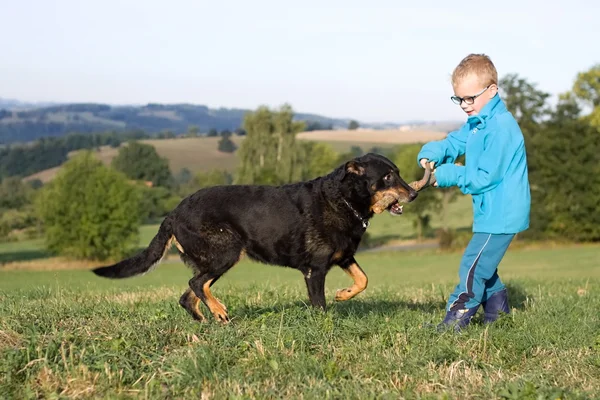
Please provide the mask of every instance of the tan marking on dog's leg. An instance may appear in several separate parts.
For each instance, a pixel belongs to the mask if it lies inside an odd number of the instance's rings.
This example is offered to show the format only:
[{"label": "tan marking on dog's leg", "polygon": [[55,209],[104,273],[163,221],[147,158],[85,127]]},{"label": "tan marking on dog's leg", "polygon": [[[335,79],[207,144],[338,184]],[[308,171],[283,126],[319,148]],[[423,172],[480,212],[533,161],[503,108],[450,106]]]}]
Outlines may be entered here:
[{"label": "tan marking on dog's leg", "polygon": [[175,236],[173,235],[171,239],[171,240],[175,245],[179,251],[179,252],[183,254],[185,253],[182,247],[178,241],[177,240]]},{"label": "tan marking on dog's leg", "polygon": [[213,296],[210,290],[210,284],[215,279],[211,279],[203,285],[203,290],[206,300],[206,304],[213,315],[218,321],[225,323],[229,323],[229,318],[227,314],[227,310],[224,304],[219,301],[218,299]]},{"label": "tan marking on dog's leg", "polygon": [[242,249],[239,256],[238,261],[238,262],[242,260],[246,255],[246,250],[244,249]]},{"label": "tan marking on dog's leg", "polygon": [[344,254],[342,250],[338,250],[333,254],[332,259],[332,261],[335,262],[340,261],[342,258],[343,254]]},{"label": "tan marking on dog's leg", "polygon": [[206,320],[205,316],[202,314],[199,308],[199,304],[201,300],[197,297],[191,288],[188,288],[182,296],[180,300],[180,304],[190,313],[195,320],[202,321]]},{"label": "tan marking on dog's leg", "polygon": [[351,287],[345,289],[341,289],[336,292],[335,301],[345,301],[350,299],[360,293],[366,289],[368,283],[368,279],[366,275],[357,263],[353,263],[347,268],[341,268],[355,281]]}]

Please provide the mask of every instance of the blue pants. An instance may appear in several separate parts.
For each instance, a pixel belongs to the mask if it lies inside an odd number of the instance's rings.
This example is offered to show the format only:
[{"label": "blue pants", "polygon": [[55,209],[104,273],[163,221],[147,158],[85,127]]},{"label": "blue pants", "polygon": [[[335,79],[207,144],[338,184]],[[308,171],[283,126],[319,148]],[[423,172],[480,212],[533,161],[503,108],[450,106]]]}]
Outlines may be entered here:
[{"label": "blue pants", "polygon": [[459,272],[459,283],[449,298],[447,305],[448,311],[477,307],[489,297],[495,293],[505,288],[498,275],[497,270],[500,263],[514,236],[513,234],[495,234],[475,233],[465,250],[461,262]]}]

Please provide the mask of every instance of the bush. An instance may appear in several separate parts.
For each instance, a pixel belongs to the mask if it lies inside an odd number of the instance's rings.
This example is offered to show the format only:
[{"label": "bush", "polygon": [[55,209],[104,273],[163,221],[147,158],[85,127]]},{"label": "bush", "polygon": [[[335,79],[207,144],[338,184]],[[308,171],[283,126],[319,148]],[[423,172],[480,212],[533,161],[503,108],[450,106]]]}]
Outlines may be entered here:
[{"label": "bush", "polygon": [[155,148],[151,145],[135,141],[131,141],[125,146],[120,149],[118,155],[112,160],[112,167],[121,172],[131,179],[138,180],[150,181],[156,186],[171,187],[173,180],[169,165],[168,159],[159,156]]},{"label": "bush", "polygon": [[36,208],[43,225],[46,244],[49,250],[60,255],[81,259],[91,259],[104,260],[108,258],[121,258],[138,245],[140,190],[121,173],[106,167],[89,152],[85,152],[68,161],[55,180],[42,189],[36,201]]},{"label": "bush", "polygon": [[169,212],[178,205],[182,198],[173,194],[167,189],[160,187],[152,187],[140,186],[140,188],[142,195],[140,206],[140,214],[143,221],[150,221],[155,219],[164,217]]},{"label": "bush", "polygon": [[229,136],[224,136],[219,140],[218,145],[218,151],[228,153],[232,153],[236,151],[237,147],[233,141],[231,140]]},{"label": "bush", "polygon": [[471,239],[473,234],[470,230],[468,231],[459,231],[455,229],[446,228],[441,228],[436,231],[436,237],[437,237],[439,246],[442,251],[453,251],[464,250],[468,244]]},{"label": "bush", "polygon": [[11,241],[18,238],[22,233],[27,237],[34,235],[37,231],[36,224],[37,222],[35,213],[31,206],[20,209],[11,209],[3,211],[0,211],[0,241]]}]

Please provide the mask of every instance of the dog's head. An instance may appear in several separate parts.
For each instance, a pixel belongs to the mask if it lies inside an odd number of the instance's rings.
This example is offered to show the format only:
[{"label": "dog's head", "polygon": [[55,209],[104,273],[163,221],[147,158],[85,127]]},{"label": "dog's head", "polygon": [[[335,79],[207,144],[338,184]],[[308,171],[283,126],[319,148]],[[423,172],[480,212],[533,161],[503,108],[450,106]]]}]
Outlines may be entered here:
[{"label": "dog's head", "polygon": [[414,182],[409,185],[401,176],[398,167],[390,160],[384,156],[372,153],[369,153],[363,156],[355,158],[345,163],[340,172],[340,179],[350,191],[355,193],[362,198],[370,198],[370,211],[379,214],[386,210],[393,215],[401,215],[404,209],[400,203],[408,203],[413,201],[418,195],[417,190],[413,189]]}]

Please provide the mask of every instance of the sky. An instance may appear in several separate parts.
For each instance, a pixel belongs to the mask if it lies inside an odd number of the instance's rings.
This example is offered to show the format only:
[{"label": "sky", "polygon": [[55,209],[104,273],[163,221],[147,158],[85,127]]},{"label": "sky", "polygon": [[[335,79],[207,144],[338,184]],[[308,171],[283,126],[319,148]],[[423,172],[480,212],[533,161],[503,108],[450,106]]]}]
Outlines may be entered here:
[{"label": "sky", "polygon": [[577,74],[600,62],[598,43],[600,39],[600,1],[442,1],[411,2],[398,0],[345,1],[331,0],[274,1],[134,0],[0,0],[0,97],[27,101],[94,102],[113,104],[190,103],[218,107],[254,109],[262,104],[274,108],[288,102],[296,112],[314,113],[337,118],[353,118],[367,122],[422,120],[453,120],[465,118],[463,112],[451,102],[450,74],[460,60],[469,53],[485,53],[492,58],[500,77],[513,72],[553,95],[570,90]]}]

